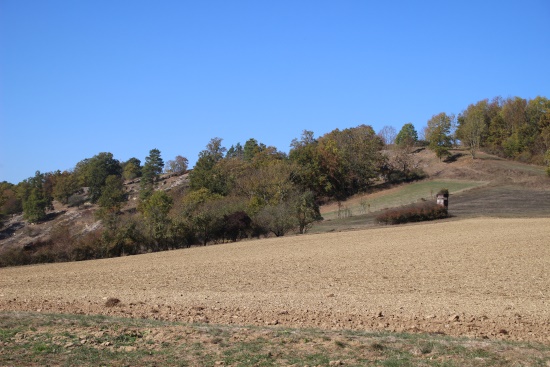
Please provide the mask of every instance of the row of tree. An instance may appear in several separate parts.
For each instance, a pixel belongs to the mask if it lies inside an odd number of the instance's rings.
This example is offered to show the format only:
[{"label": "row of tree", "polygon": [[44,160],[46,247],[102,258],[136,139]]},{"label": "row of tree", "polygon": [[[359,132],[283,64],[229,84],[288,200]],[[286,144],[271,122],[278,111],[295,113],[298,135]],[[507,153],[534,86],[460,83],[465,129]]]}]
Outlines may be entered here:
[{"label": "row of tree", "polygon": [[[2,183],[3,210],[5,215],[22,211],[29,222],[38,222],[45,219],[54,199],[64,204],[79,205],[85,200],[98,205],[97,216],[103,223],[103,234],[100,238],[102,256],[123,251],[130,254],[129,243],[135,251],[164,249],[200,243],[234,240],[244,237],[267,235],[281,236],[292,230],[303,234],[313,222],[320,219],[319,202],[333,198],[342,199],[366,188],[379,178],[380,169],[387,161],[382,153],[383,142],[370,126],[361,125],[355,128],[335,130],[315,140],[311,131],[304,131],[302,138],[293,140],[290,155],[252,139],[226,149],[219,138],[212,139],[201,153],[194,168],[189,174],[189,187],[185,190],[161,191],[156,186],[161,172],[180,174],[187,171],[187,159],[180,157],[165,164],[158,149],[150,150],[143,166],[135,157],[123,163],[115,159],[111,153],[101,153],[78,162],[71,172],[40,173],[16,185]],[[125,184],[139,182],[139,202],[136,215],[123,210],[128,199]]]},{"label": "row of tree", "polygon": [[[538,97],[532,101],[519,98],[484,100],[469,106],[457,116],[441,113],[433,116],[419,135],[411,123],[405,124],[398,133],[393,127],[385,127],[377,134],[370,126],[364,125],[342,130],[336,129],[316,139],[312,131],[304,131],[301,137],[293,140],[288,154],[252,139],[225,149],[220,138],[213,138],[200,153],[194,169],[189,172],[189,188],[167,192],[157,189],[159,176],[162,172],[177,175],[187,172],[188,159],[180,156],[165,163],[158,149],[151,149],[143,165],[137,157],[121,162],[110,153],[100,153],[77,163],[73,170],[64,172],[40,173],[15,185],[5,182],[0,183],[0,216],[21,212],[30,223],[45,220],[54,199],[64,204],[79,205],[85,200],[98,205],[97,217],[103,221],[103,232],[99,239],[102,256],[148,250],[158,250],[200,243],[223,241],[269,234],[280,236],[292,230],[302,234],[315,221],[320,219],[319,204],[329,200],[341,200],[367,189],[375,183],[408,181],[424,177],[412,154],[421,145],[429,146],[441,160],[452,146],[461,143],[468,147],[474,157],[478,149],[484,148],[503,156],[542,163],[545,154],[550,161],[550,103],[546,98]],[[136,215],[123,210],[128,199],[125,184],[139,182],[139,203]]]},{"label": "row of tree", "polygon": [[507,158],[517,159],[528,163],[542,164],[549,159],[550,143],[550,100],[540,96],[530,100],[517,97],[504,99],[498,97],[491,100],[486,99],[470,105],[457,117],[456,137],[469,148],[474,157],[479,149],[483,148],[491,152]]},{"label": "row of tree", "polygon": [[413,141],[420,139],[420,143],[428,145],[440,158],[446,156],[451,147],[461,145],[469,149],[475,160],[477,152],[481,149],[504,158],[520,160],[524,162],[542,165],[550,165],[550,101],[545,97],[539,96],[533,99],[496,97],[492,99],[485,99],[470,105],[458,115],[442,113],[435,115],[427,122],[427,126],[421,131],[420,138],[416,133],[412,124],[405,124],[398,135],[392,126],[386,126],[380,131],[380,135],[386,144],[393,144],[402,145],[404,140]]},{"label": "row of tree", "polygon": [[141,183],[141,195],[144,199],[152,194],[156,180],[163,171],[167,173],[181,174],[187,171],[187,159],[182,156],[178,156],[164,164],[158,149],[153,149],[142,167],[140,159],[134,158],[122,162],[114,158],[112,153],[104,152],[78,162],[72,171],[42,173],[38,171],[31,177],[15,185],[4,181],[0,183],[0,215],[4,216],[23,212],[26,220],[34,223],[45,219],[47,210],[52,208],[52,201],[56,200],[63,204],[76,205],[82,203],[82,193],[86,190],[86,200],[103,208],[120,208],[122,204],[127,198],[123,182],[139,178]]}]

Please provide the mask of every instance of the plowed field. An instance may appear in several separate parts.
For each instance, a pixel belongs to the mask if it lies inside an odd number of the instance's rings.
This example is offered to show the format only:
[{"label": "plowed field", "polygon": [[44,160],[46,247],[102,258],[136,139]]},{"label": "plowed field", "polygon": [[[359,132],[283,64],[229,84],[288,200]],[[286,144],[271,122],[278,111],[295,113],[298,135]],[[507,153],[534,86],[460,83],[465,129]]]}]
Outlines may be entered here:
[{"label": "plowed field", "polygon": [[[131,317],[229,324],[277,325],[334,329],[389,330],[413,332],[434,332],[453,335],[550,342],[550,219],[509,219],[478,218],[472,219],[345,232],[250,241],[104,260],[0,269],[0,310],[17,310],[64,313],[107,314]],[[117,298],[121,302],[112,307],[105,306],[107,298]]]}]

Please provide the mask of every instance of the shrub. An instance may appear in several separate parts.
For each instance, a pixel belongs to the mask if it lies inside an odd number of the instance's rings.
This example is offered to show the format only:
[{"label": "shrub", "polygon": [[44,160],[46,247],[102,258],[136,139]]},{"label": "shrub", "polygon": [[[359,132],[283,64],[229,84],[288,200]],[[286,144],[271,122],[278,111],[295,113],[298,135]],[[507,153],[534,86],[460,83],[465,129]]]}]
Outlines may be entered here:
[{"label": "shrub", "polygon": [[251,230],[251,226],[252,222],[251,218],[243,211],[237,211],[228,215],[224,215],[223,225],[224,237],[234,242],[241,238],[245,238]]},{"label": "shrub", "polygon": [[432,220],[445,218],[449,216],[446,208],[431,202],[423,202],[387,210],[376,217],[377,221],[386,224],[400,224],[410,222],[415,222]]},{"label": "shrub", "polygon": [[0,268],[3,267],[23,265],[31,264],[31,257],[29,253],[20,248],[11,248],[6,250],[0,251]]},{"label": "shrub", "polygon": [[67,201],[67,205],[70,207],[79,207],[86,202],[86,197],[83,195],[78,194],[74,194],[70,196]]}]

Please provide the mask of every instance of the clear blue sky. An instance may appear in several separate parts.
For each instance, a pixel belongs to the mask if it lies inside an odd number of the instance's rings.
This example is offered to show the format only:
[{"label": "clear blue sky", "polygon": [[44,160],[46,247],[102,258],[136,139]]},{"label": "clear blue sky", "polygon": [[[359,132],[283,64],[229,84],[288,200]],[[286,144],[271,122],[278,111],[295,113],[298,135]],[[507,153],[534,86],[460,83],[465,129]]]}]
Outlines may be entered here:
[{"label": "clear blue sky", "polygon": [[78,161],[106,150],[122,161],[135,156],[143,161],[151,148],[159,148],[165,161],[181,154],[193,163],[212,137],[221,137],[226,147],[252,138],[287,152],[291,141],[305,129],[314,131],[316,138],[334,129],[369,124],[378,132],[385,124],[399,128],[410,121],[420,130],[431,116],[440,112],[459,113],[471,103],[494,96],[533,98],[539,95],[550,97],[550,2],[546,0],[500,1],[314,1],[256,0],[252,1],[116,0],[0,0],[0,179],[15,183],[40,172],[71,169]]}]

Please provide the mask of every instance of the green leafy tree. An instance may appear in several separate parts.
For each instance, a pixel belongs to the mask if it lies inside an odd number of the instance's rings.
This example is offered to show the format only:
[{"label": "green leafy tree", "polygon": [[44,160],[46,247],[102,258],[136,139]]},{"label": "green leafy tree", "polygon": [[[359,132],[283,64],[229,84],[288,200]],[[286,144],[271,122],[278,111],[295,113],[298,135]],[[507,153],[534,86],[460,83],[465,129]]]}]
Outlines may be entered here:
[{"label": "green leafy tree", "polygon": [[406,123],[402,128],[397,135],[395,139],[396,144],[401,147],[412,147],[417,143],[418,139],[418,134],[412,123]]},{"label": "green leafy tree", "polygon": [[305,233],[310,226],[315,222],[323,219],[320,213],[319,207],[316,201],[314,193],[311,191],[307,191],[302,193],[296,194],[292,200],[294,206],[295,212],[295,216],[297,220],[299,233],[301,234]]},{"label": "green leafy tree", "polygon": [[456,136],[463,144],[469,148],[474,157],[479,149],[484,148],[487,152],[496,154],[502,157],[515,159],[530,163],[543,164],[545,152],[550,148],[550,102],[546,97],[538,96],[531,100],[515,97],[505,99],[498,97],[482,100],[468,106],[457,118],[458,126],[456,130]]},{"label": "green leafy tree", "polygon": [[53,197],[57,200],[63,204],[67,204],[69,199],[73,194],[79,190],[79,186],[78,179],[75,174],[65,171],[58,176],[56,180],[55,185],[53,188]]},{"label": "green leafy tree", "polygon": [[325,179],[323,183],[326,195],[339,199],[343,199],[367,188],[378,178],[380,167],[383,161],[381,150],[383,146],[382,140],[374,131],[371,126],[361,125],[357,127],[341,130],[336,129],[320,138],[318,145],[318,153],[321,175]]},{"label": "green leafy tree", "polygon": [[244,157],[244,151],[242,145],[239,143],[238,143],[234,146],[232,145],[228,150],[226,154],[226,158],[234,158],[243,159]]},{"label": "green leafy tree", "polygon": [[100,197],[98,201],[99,206],[104,209],[110,211],[117,212],[122,208],[122,203],[126,201],[126,195],[122,178],[119,176],[111,175],[107,177],[105,185],[103,189]]},{"label": "green leafy tree", "polygon": [[141,162],[139,159],[132,157],[122,165],[123,167],[123,171],[122,175],[125,180],[131,180],[136,178],[141,177]]},{"label": "green leafy tree", "polygon": [[197,190],[203,188],[207,189],[211,192],[226,195],[228,191],[226,176],[225,178],[217,165],[224,157],[226,150],[221,144],[223,139],[213,137],[207,145],[205,150],[204,150],[199,153],[199,157],[194,168],[189,175],[191,190]]},{"label": "green leafy tree", "polygon": [[508,137],[510,135],[506,128],[501,112],[503,101],[502,97],[493,98],[489,104],[490,115],[489,128],[486,144],[487,147],[490,152],[503,156],[503,143]]},{"label": "green leafy tree", "polygon": [[113,224],[106,225],[106,229],[101,233],[100,246],[101,253],[99,253],[97,257],[111,257],[138,254],[141,248],[141,244],[145,243],[146,241],[140,230],[139,223],[134,219],[129,219],[125,220],[114,213],[109,213],[109,217],[113,219]]},{"label": "green leafy tree", "polygon": [[248,161],[252,160],[255,156],[266,149],[266,147],[263,143],[258,143],[257,139],[252,138],[248,140],[247,140],[244,146],[243,153],[243,158]]},{"label": "green leafy tree", "polygon": [[293,139],[291,143],[291,149],[289,153],[289,160],[295,164],[295,168],[290,179],[304,191],[313,191],[318,198],[325,195],[326,182],[328,181],[327,175],[322,166],[319,152],[318,141],[314,137],[313,131],[304,130],[300,139]]},{"label": "green leafy tree", "polygon": [[483,144],[486,137],[486,133],[488,126],[488,113],[487,115],[488,103],[486,99],[475,104],[469,105],[467,109],[459,116],[458,123],[457,136],[469,149],[473,159],[475,159],[477,152]]},{"label": "green leafy tree", "polygon": [[161,153],[157,148],[150,150],[149,155],[145,158],[145,163],[142,170],[142,175],[140,183],[140,198],[142,201],[147,199],[150,195],[151,196],[154,190],[154,185],[162,171],[164,166],[164,163],[161,157]]},{"label": "green leafy tree", "polygon": [[295,215],[295,208],[288,202],[282,202],[276,205],[270,205],[266,206],[259,212],[255,215],[253,219],[257,226],[264,228],[269,232],[273,233],[277,237],[284,236],[285,234],[298,227],[299,223]]},{"label": "green leafy tree", "polygon": [[44,190],[44,184],[45,180],[44,175],[37,171],[34,176],[22,182],[18,189],[20,195],[22,199],[24,218],[31,223],[35,223],[44,220],[46,217],[46,209],[52,209],[52,198],[47,196]]},{"label": "green leafy tree", "polygon": [[544,97],[538,96],[535,99],[528,101],[526,110],[529,127],[526,131],[530,131],[532,144],[529,147],[534,157],[535,156],[544,156],[545,152],[550,148],[550,100]]},{"label": "green leafy tree", "polygon": [[267,164],[256,167],[252,164],[245,167],[239,176],[235,181],[234,193],[248,200],[248,207],[250,211],[254,213],[258,211],[263,207],[267,205],[276,205],[288,199],[294,189],[294,185],[290,178],[293,171],[292,167],[288,162],[279,160],[274,160]]},{"label": "green leafy tree", "polygon": [[153,243],[153,250],[167,250],[170,244],[169,235],[172,223],[168,215],[173,204],[172,198],[164,191],[155,191],[143,204],[141,209],[145,220],[149,235]]},{"label": "green leafy tree", "polygon": [[448,115],[445,113],[440,113],[434,116],[427,122],[427,128],[426,137],[429,143],[429,148],[434,151],[437,157],[441,160],[441,158],[450,154],[448,150],[452,147],[451,140],[451,128],[454,117],[453,115]]},{"label": "green leafy tree", "polygon": [[[10,184],[8,182],[4,181],[2,182],[0,182],[0,209],[3,209],[3,207],[7,201],[8,197],[5,195],[6,191],[10,188]],[[0,220],[4,218],[3,217],[5,214],[3,210],[0,210]]]},{"label": "green leafy tree", "polygon": [[301,140],[293,140],[289,156],[290,160],[296,164],[297,168],[292,175],[292,181],[299,185],[303,191],[312,190],[317,197],[323,197],[343,199],[367,188],[377,179],[384,160],[381,150],[384,144],[380,136],[374,132],[371,126],[362,125],[342,130],[336,129],[324,135],[318,139],[313,139],[313,133],[305,130]]},{"label": "green leafy tree", "polygon": [[85,158],[77,163],[74,168],[73,173],[77,180],[79,188],[80,187],[88,187],[89,185],[90,169],[91,167],[90,162],[91,158]]},{"label": "green leafy tree", "polygon": [[517,97],[505,99],[500,112],[505,129],[507,133],[507,137],[502,145],[505,156],[509,158],[517,158],[530,143],[527,120],[527,102],[524,98]]},{"label": "green leafy tree", "polygon": [[40,189],[32,188],[29,194],[23,202],[24,218],[31,223],[35,223],[45,219],[46,217],[47,200],[44,197]]},{"label": "green leafy tree", "polygon": [[191,192],[184,197],[182,213],[187,218],[192,230],[203,245],[206,245],[208,242],[216,237],[216,233],[222,229],[224,214],[223,196],[219,194],[210,192],[207,188],[202,188]]},{"label": "green leafy tree", "polygon": [[207,202],[200,207],[193,216],[192,219],[193,226],[196,230],[199,237],[203,245],[207,245],[208,242],[216,238],[218,233],[222,230],[223,224],[223,216],[220,210],[220,206],[214,202]]},{"label": "green leafy tree", "polygon": [[81,181],[84,185],[89,187],[89,198],[92,203],[96,203],[101,195],[107,177],[111,175],[121,176],[122,172],[122,168],[119,161],[113,158],[112,153],[106,152],[102,152],[91,158],[83,161],[80,165],[78,163],[76,170],[81,177]]},{"label": "green leafy tree", "polygon": [[4,181],[0,183],[0,220],[4,218],[9,215],[19,213],[23,210],[22,206],[22,202],[20,197],[17,193],[17,187],[9,182]]}]

